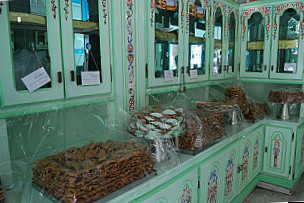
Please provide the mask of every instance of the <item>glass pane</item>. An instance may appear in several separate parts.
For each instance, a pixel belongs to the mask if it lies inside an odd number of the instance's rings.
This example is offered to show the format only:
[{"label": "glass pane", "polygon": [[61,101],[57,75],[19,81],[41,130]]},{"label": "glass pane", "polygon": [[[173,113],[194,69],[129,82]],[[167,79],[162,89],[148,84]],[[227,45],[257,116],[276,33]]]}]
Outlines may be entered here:
[{"label": "glass pane", "polygon": [[263,70],[264,47],[264,38],[265,18],[259,13],[254,13],[248,21],[247,40],[246,62],[246,72],[262,72]]},{"label": "glass pane", "polygon": [[81,85],[86,84],[85,79],[87,78],[86,74],[95,72],[95,76],[99,76],[100,83],[102,82],[101,67],[100,39],[99,30],[99,22],[98,1],[94,0],[73,0],[72,3],[73,25],[74,31],[74,48],[75,66],[75,70],[77,85]]},{"label": "glass pane", "polygon": [[228,71],[229,73],[234,72],[234,65],[235,47],[235,31],[236,21],[234,13],[232,12],[230,16],[228,25],[229,27],[229,38],[228,59]]},{"label": "glass pane", "polygon": [[192,70],[196,69],[199,76],[205,74],[205,61],[206,29],[206,10],[203,9],[200,1],[198,0],[197,0],[193,6],[191,4],[189,7],[190,18],[189,29],[189,59],[188,63],[189,63],[190,70]]},{"label": "glass pane", "polygon": [[178,23],[178,2],[174,0],[161,1],[156,0],[155,3],[156,7],[155,8],[155,78],[159,78],[164,77],[164,70],[172,70],[174,77],[178,77],[178,28],[179,30]]},{"label": "glass pane", "polygon": [[[48,47],[47,27],[46,22],[46,12],[45,1],[41,0],[37,1],[25,0],[15,0],[9,2],[10,20],[11,35],[12,43],[12,47],[14,70],[15,83],[17,92],[18,91],[28,90],[21,79],[40,68],[43,67],[49,76],[51,77],[50,72],[51,72],[50,59]],[[51,82],[50,82],[40,88],[51,88]]]},{"label": "glass pane", "polygon": [[293,9],[287,9],[280,18],[279,35],[279,45],[277,63],[277,67],[276,72],[279,73],[291,73],[295,74],[297,69],[298,55],[298,43],[300,24],[300,15]]},{"label": "glass pane", "polygon": [[212,75],[214,75],[221,74],[222,72],[222,46],[222,40],[223,22],[223,17],[222,12],[220,8],[217,8],[215,15],[214,35],[214,45],[213,62],[213,66]]}]

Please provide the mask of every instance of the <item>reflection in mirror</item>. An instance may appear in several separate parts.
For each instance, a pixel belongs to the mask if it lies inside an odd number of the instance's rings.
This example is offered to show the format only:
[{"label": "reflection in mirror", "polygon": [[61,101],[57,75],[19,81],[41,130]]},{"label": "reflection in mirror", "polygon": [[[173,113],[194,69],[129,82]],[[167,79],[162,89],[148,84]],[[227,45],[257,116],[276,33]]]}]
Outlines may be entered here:
[{"label": "reflection in mirror", "polygon": [[228,41],[229,45],[228,50],[228,73],[230,73],[234,72],[234,65],[235,47],[235,33],[236,19],[234,13],[235,12],[232,12],[229,18],[229,24],[228,22],[229,30],[229,36]]},{"label": "reflection in mirror", "polygon": [[205,74],[205,58],[206,36],[206,10],[203,9],[200,0],[196,0],[194,5],[190,5],[189,8],[190,19],[189,28],[189,64],[190,70],[192,70],[196,69],[198,75],[202,75]]},{"label": "reflection in mirror", "polygon": [[215,21],[214,28],[214,44],[213,63],[213,67],[212,74],[214,75],[221,74],[222,70],[222,41],[223,23],[223,19],[222,10],[218,7],[216,11],[215,16],[214,23]]},{"label": "reflection in mirror", "polygon": [[157,0],[155,2],[155,69],[154,67],[155,73],[155,78],[164,78],[164,70],[169,70],[173,71],[173,76],[176,77],[178,76],[178,28],[179,30],[178,23],[178,1],[172,0],[163,1]]},{"label": "reflection in mirror", "polygon": [[[15,86],[17,91],[22,91],[27,89],[21,79],[26,76],[40,68],[43,67],[51,78],[50,72],[51,72],[49,51],[48,48],[48,37],[46,21],[46,7],[44,1],[17,0],[9,1],[9,9],[12,46],[13,60],[14,68]],[[51,82],[50,82],[40,88],[51,88]]]},{"label": "reflection in mirror", "polygon": [[265,18],[258,12],[254,13],[253,13],[248,21],[247,40],[246,62],[246,72],[262,72],[263,70],[264,48],[264,40]]},{"label": "reflection in mirror", "polygon": [[298,56],[298,43],[300,24],[300,16],[294,9],[290,8],[285,11],[280,18],[279,31],[279,44],[277,59],[277,67],[276,72],[279,73],[296,73],[297,68]]},{"label": "reflection in mirror", "polygon": [[100,79],[100,83],[102,82],[101,67],[100,39],[99,30],[99,23],[98,1],[94,0],[90,0],[86,1],[73,1],[72,4],[73,24],[74,32],[74,55],[75,69],[76,79],[77,85],[82,85],[83,82],[82,73],[89,72],[95,72],[99,75]]}]

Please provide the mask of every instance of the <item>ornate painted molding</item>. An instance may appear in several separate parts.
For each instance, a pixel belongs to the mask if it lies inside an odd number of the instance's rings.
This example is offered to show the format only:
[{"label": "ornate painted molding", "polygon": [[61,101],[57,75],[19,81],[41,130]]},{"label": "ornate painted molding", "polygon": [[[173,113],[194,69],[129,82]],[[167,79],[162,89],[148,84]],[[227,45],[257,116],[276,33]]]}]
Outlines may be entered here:
[{"label": "ornate painted molding", "polygon": [[153,27],[154,23],[154,19],[155,9],[155,5],[153,1],[154,0],[151,0],[150,5],[150,26]]},{"label": "ornate painted molding", "polygon": [[56,13],[56,9],[58,8],[56,4],[55,0],[52,0],[50,1],[51,5],[51,11],[52,9],[54,19],[56,19],[57,14]]},{"label": "ornate painted molding", "polygon": [[64,2],[64,8],[63,9],[65,13],[65,18],[67,21],[68,17],[69,13],[70,15],[70,0],[64,0],[65,4]]},{"label": "ornate painted molding", "polygon": [[106,0],[102,0],[101,4],[102,6],[102,11],[103,15],[102,15],[104,22],[105,26],[107,23],[107,15],[108,17],[107,10],[107,1]]},{"label": "ornate painted molding", "polygon": [[0,14],[2,14],[2,10],[4,3],[5,2],[0,2]]},{"label": "ornate painted molding", "polygon": [[134,32],[134,21],[133,0],[126,0],[126,32],[127,52],[127,65],[128,63],[127,72],[128,77],[127,79],[128,83],[127,85],[128,91],[127,95],[128,103],[128,110],[130,111],[134,111],[135,109],[135,98],[136,94],[135,89],[135,78],[134,49],[133,30]]}]

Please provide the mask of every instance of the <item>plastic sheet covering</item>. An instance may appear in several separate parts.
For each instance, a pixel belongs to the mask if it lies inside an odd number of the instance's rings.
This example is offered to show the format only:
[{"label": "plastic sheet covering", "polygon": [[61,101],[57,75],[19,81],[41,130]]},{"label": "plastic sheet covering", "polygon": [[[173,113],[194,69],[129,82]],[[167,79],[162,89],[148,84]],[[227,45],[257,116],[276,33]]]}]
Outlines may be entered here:
[{"label": "plastic sheet covering", "polygon": [[[121,132],[123,121],[117,120],[117,115],[109,107],[108,103],[93,104],[54,110],[42,113],[34,113],[30,115],[12,117],[1,121],[0,131],[1,157],[0,169],[1,187],[5,190],[6,202],[55,202],[59,201],[68,202],[92,202],[105,197],[112,192],[134,183],[142,178],[151,177],[155,175],[153,168],[154,164],[147,144],[125,132]],[[1,145],[7,143],[6,148]],[[4,196],[0,190],[0,197]]]}]

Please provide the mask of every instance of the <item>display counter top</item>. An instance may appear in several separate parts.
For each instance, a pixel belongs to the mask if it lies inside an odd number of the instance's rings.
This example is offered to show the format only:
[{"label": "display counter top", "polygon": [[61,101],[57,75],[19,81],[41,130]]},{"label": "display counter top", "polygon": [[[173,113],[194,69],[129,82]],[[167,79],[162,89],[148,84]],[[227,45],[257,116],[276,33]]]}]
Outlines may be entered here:
[{"label": "display counter top", "polygon": [[[278,124],[287,123],[296,126],[302,125],[304,122],[304,118],[292,118],[287,121],[283,121],[276,119],[265,119],[254,123],[248,122],[240,122],[234,125],[226,125],[226,136],[222,138],[219,142],[215,144],[196,155],[192,155],[179,153],[176,161],[168,161],[164,163],[155,164],[155,170],[157,170],[157,175],[153,177],[145,182],[136,186],[120,195],[108,201],[108,202],[112,203],[121,202],[129,202],[142,196],[161,185],[167,182],[184,171],[198,164],[207,159],[220,150],[218,149],[223,149],[235,141],[241,138],[250,132],[264,124]],[[6,193],[7,197],[7,202],[28,202],[30,199],[30,202],[53,202],[47,197],[45,197],[43,191],[38,191],[34,188],[33,188],[31,183],[26,181]],[[104,202],[100,200],[99,202]],[[26,172],[30,173],[31,171]]]}]

